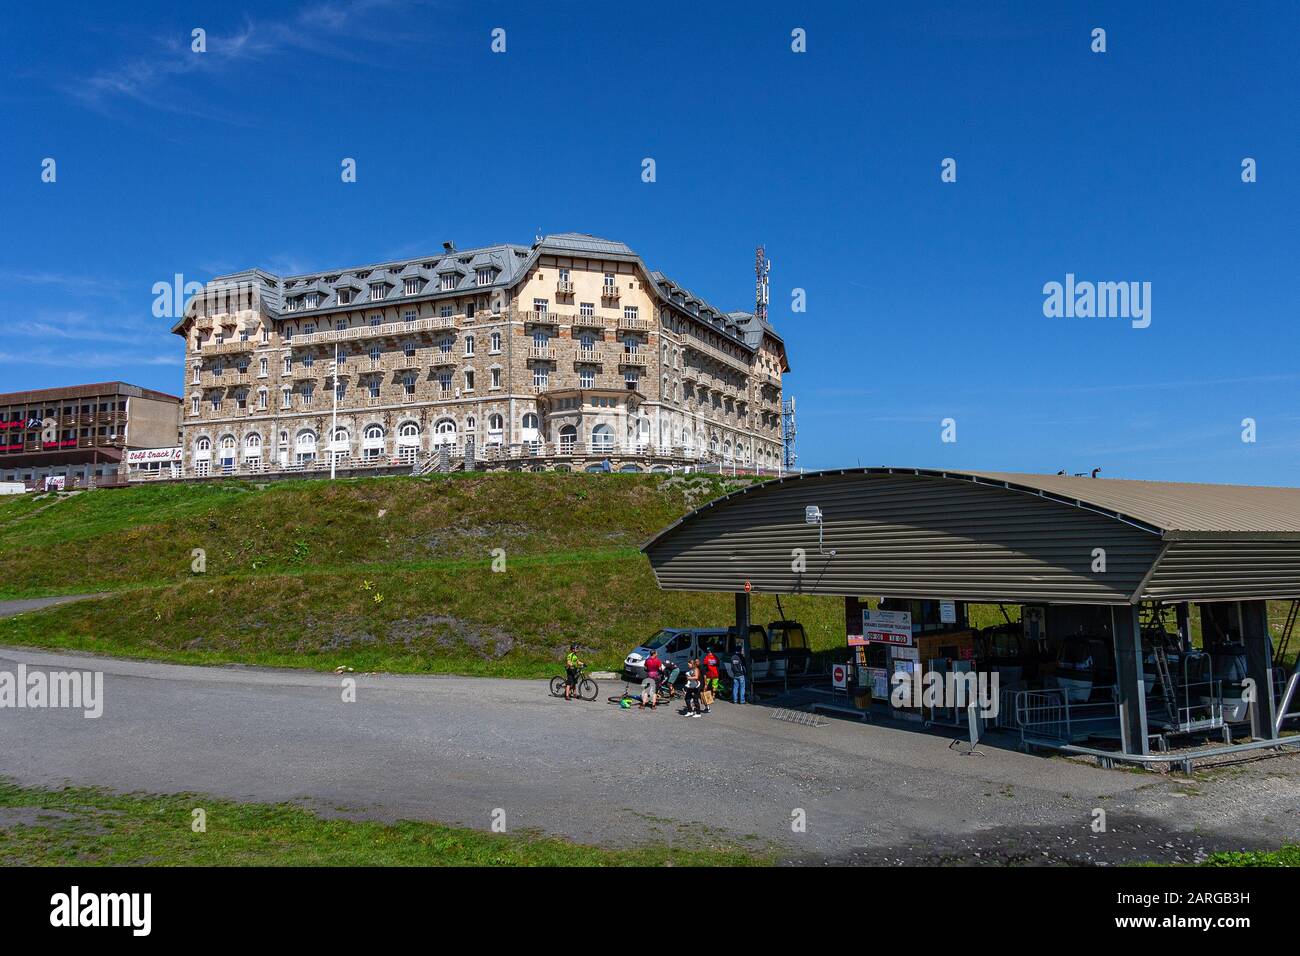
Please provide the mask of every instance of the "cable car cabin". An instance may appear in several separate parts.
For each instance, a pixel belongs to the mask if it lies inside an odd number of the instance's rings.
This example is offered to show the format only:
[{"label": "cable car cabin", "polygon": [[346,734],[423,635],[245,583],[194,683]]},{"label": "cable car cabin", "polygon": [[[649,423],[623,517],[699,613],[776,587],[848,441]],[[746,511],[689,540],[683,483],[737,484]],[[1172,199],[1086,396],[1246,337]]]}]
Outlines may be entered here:
[{"label": "cable car cabin", "polygon": [[779,678],[808,674],[812,665],[812,654],[804,627],[799,622],[782,620],[769,623],[767,630],[769,660],[770,658],[770,677]]}]

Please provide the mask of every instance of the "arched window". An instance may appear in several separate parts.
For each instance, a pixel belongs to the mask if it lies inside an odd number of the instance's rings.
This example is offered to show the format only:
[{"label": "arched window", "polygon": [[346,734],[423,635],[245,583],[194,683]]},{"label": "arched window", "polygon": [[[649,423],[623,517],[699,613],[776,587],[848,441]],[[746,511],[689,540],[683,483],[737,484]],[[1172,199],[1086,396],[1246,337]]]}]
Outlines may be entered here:
[{"label": "arched window", "polygon": [[416,422],[408,421],[399,425],[397,432],[397,454],[399,461],[405,464],[413,464],[420,449],[420,428]]},{"label": "arched window", "polygon": [[210,451],[212,446],[211,439],[206,436],[200,436],[196,441],[195,446],[197,451]]},{"label": "arched window", "polygon": [[535,453],[540,446],[539,423],[539,416],[533,412],[526,412],[522,417],[521,439],[529,451]]},{"label": "arched window", "polygon": [[443,418],[435,422],[433,433],[433,443],[435,446],[455,444],[456,438],[456,425],[453,419],[447,418]]},{"label": "arched window", "polygon": [[380,424],[370,424],[363,430],[362,454],[364,459],[373,460],[382,457],[385,445],[385,430]]},{"label": "arched window", "polygon": [[600,423],[593,427],[591,435],[592,451],[598,453],[611,451],[614,444],[614,431],[608,424]]},{"label": "arched window", "polygon": [[316,454],[316,434],[308,429],[297,433],[295,440],[297,460],[300,464],[314,461]]},{"label": "arched window", "polygon": [[560,452],[563,454],[572,454],[577,438],[577,431],[574,425],[565,425],[560,429],[559,438]]},{"label": "arched window", "polygon": [[488,445],[501,444],[503,440],[503,429],[504,423],[503,416],[498,413],[494,413],[489,416],[487,442]]},{"label": "arched window", "polygon": [[247,451],[251,451],[260,452],[262,441],[260,434],[253,433],[246,436],[245,443],[245,447]]}]

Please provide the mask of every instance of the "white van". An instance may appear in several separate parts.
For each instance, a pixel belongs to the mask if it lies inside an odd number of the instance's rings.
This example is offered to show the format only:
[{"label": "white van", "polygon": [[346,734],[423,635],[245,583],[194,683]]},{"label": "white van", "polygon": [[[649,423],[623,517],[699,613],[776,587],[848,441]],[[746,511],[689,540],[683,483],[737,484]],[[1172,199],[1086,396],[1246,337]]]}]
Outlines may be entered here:
[{"label": "white van", "polygon": [[[645,677],[644,663],[653,649],[668,666],[675,665],[684,671],[691,658],[703,658],[708,649],[712,649],[719,660],[720,671],[731,677],[730,657],[736,644],[734,628],[664,628],[626,655],[623,671],[626,679],[640,681]],[[760,680],[768,676],[770,663],[765,629],[758,625],[750,625],[749,641],[752,678]]]}]

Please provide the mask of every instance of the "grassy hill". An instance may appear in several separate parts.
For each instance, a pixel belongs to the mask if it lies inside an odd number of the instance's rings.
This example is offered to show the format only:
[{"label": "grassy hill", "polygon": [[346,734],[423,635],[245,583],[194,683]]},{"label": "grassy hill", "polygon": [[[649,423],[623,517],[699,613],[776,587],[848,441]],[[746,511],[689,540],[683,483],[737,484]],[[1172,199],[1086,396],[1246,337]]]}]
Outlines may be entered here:
[{"label": "grassy hill", "polygon": [[[554,674],[566,643],[576,641],[594,666],[615,667],[634,644],[663,626],[722,626],[733,620],[731,595],[660,591],[638,547],[658,530],[706,501],[744,484],[718,476],[682,476],[496,473],[252,484],[234,481],[0,499],[0,599],[104,591],[110,596],[0,621],[0,642],[199,663],[239,662],[314,668],[539,676]],[[842,600],[793,596],[782,599],[784,614],[803,622],[816,649],[844,648]],[[773,597],[754,596],[753,620],[763,623],[780,617]],[[1003,620],[996,607],[972,607],[972,623],[986,626]],[[1285,615],[1284,601],[1270,607],[1275,635]],[[505,573],[491,571],[494,550],[504,551]],[[194,571],[195,549],[203,551],[204,570]]]},{"label": "grassy hill", "polygon": [[[111,596],[0,621],[0,641],[201,663],[240,662],[317,668],[537,676],[553,673],[567,641],[578,641],[593,664],[613,667],[638,640],[665,625],[727,625],[733,612],[731,596],[660,592],[638,547],[656,531],[696,506],[738,486],[724,477],[498,473],[490,474],[271,483],[262,487],[240,482],[141,487],[76,495],[0,500],[0,598],[105,591]],[[783,599],[784,612],[803,620],[815,642],[829,647],[843,641],[842,602],[825,598]],[[755,598],[755,621],[777,617],[773,598]],[[491,571],[495,549],[504,551],[505,573]],[[195,548],[203,550],[204,571],[193,571]]]}]

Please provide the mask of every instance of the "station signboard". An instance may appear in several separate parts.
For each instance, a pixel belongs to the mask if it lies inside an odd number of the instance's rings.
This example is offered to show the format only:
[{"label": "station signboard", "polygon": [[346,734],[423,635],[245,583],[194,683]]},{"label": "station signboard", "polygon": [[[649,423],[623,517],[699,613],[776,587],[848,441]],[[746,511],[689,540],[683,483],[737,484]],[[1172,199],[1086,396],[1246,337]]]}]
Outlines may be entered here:
[{"label": "station signboard", "polygon": [[863,625],[861,638],[857,643],[866,644],[877,643],[900,646],[913,646],[912,622],[910,612],[863,609],[862,614]]}]

